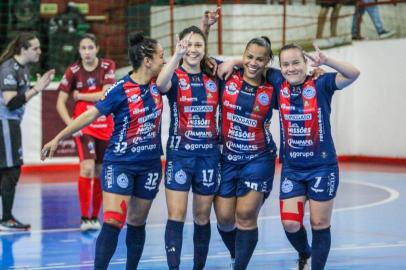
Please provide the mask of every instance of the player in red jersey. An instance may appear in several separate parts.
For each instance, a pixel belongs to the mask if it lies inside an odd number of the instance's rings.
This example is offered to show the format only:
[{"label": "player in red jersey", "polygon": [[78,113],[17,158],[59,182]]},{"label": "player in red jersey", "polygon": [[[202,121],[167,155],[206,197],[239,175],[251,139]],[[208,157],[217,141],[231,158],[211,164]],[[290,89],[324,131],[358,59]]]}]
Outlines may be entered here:
[{"label": "player in red jersey", "polygon": [[[79,48],[80,60],[71,65],[66,71],[58,87],[59,93],[56,107],[59,114],[65,123],[67,125],[97,102],[108,88],[115,82],[115,63],[111,60],[98,58],[97,55],[99,48],[96,38],[93,34],[85,34],[79,41]],[[101,116],[90,125],[74,135],[80,161],[80,173],[78,181],[78,189],[81,212],[81,222],[80,229],[84,231],[92,229],[96,230],[100,229],[100,225],[98,217],[102,201],[102,191],[99,177],[103,156],[113,129],[113,122],[111,116]],[[72,118],[67,109],[66,102],[71,94],[75,101],[75,105]],[[92,197],[92,212],[89,216],[90,202]]]}]

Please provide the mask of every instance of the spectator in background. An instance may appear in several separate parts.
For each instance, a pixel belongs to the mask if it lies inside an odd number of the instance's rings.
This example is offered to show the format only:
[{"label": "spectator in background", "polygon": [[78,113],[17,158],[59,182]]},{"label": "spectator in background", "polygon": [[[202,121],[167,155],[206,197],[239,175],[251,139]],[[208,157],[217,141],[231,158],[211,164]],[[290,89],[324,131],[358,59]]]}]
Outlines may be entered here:
[{"label": "spectator in background", "polygon": [[[339,13],[344,0],[318,0],[316,3],[320,5],[321,7],[319,12],[317,25],[316,42],[320,47],[328,47],[344,43],[344,38],[337,37],[337,26],[339,17]],[[323,39],[323,32],[328,12],[331,7],[332,9],[330,20],[330,38]]]},{"label": "spectator in background", "polygon": [[16,186],[19,179],[23,162],[21,130],[20,124],[24,113],[26,103],[49,85],[55,72],[52,68],[41,76],[37,73],[37,81],[34,87],[30,87],[30,76],[28,65],[32,63],[37,63],[41,54],[40,43],[37,37],[33,34],[23,32],[16,37],[7,47],[0,56],[0,193],[2,200],[2,219],[0,225],[0,230],[7,231],[22,230],[26,230],[30,229],[30,225],[21,223],[11,214],[15,196]]},{"label": "spectator in background", "polygon": [[[97,56],[99,48],[95,35],[89,33],[82,36],[79,40],[79,49],[80,59],[67,68],[58,88],[59,92],[57,101],[56,108],[60,116],[67,126],[73,120],[66,106],[66,102],[71,94],[75,101],[73,113],[73,118],[76,118],[101,99],[105,92],[115,81],[115,64],[112,60],[99,58]],[[99,177],[101,169],[104,153],[113,128],[113,121],[111,116],[106,116],[102,115],[91,124],[74,135],[80,161],[80,171],[78,181],[78,189],[81,212],[81,222],[80,227],[81,231],[94,230],[98,230],[102,227],[99,222],[98,217],[102,202],[102,191]],[[90,201],[92,200],[92,214],[89,216]]]},{"label": "spectator in background", "polygon": [[[378,5],[365,6],[367,7],[356,5],[352,23],[352,40],[362,40],[360,32],[360,26],[363,14],[367,11],[374,25],[378,35],[380,39],[385,39],[393,36],[397,33],[392,30],[386,30],[383,25],[380,15]],[[363,4],[377,3],[377,0],[359,0]]]}]

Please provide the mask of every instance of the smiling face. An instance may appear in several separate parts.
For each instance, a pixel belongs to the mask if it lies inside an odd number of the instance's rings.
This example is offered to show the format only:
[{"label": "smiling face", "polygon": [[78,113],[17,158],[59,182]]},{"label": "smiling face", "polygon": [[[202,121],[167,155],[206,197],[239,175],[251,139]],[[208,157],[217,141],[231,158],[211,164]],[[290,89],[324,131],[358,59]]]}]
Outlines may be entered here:
[{"label": "smiling face", "polygon": [[83,63],[91,65],[92,64],[93,64],[96,59],[99,48],[95,43],[94,41],[88,38],[85,38],[81,40],[79,46],[79,53]]},{"label": "smiling face", "polygon": [[193,68],[200,67],[200,62],[201,62],[205,55],[205,41],[203,37],[199,34],[195,33],[191,37],[188,44],[188,49],[186,53],[183,58],[183,63]]},{"label": "smiling face", "polygon": [[302,51],[297,48],[290,49],[284,50],[280,53],[280,59],[281,71],[284,78],[292,85],[297,85],[302,83],[305,81],[307,72],[307,65]]},{"label": "smiling face", "polygon": [[260,81],[263,73],[266,66],[270,61],[270,57],[266,47],[260,46],[257,44],[252,44],[247,47],[244,53],[243,57],[244,79],[251,81]]}]

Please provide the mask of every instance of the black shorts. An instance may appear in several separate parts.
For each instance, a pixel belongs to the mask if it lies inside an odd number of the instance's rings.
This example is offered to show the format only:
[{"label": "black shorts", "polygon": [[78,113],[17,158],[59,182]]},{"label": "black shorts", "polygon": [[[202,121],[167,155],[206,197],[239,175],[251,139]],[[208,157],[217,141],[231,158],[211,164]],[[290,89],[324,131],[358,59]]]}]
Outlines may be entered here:
[{"label": "black shorts", "polygon": [[19,166],[23,165],[22,141],[20,124],[19,120],[2,119],[0,122],[0,168],[7,168]]}]

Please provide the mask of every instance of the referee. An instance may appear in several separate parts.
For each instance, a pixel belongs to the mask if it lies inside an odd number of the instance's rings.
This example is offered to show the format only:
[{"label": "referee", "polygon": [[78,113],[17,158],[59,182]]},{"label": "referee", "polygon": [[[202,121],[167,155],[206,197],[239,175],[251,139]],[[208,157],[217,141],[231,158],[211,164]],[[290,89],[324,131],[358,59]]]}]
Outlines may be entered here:
[{"label": "referee", "polygon": [[30,76],[28,66],[29,64],[38,62],[41,54],[40,43],[37,37],[31,33],[20,33],[16,38],[9,43],[7,47],[2,53],[0,57],[0,192],[2,203],[2,218],[0,224],[0,231],[29,230],[31,225],[19,222],[12,214],[12,210],[15,194],[16,187],[21,171],[21,165],[23,164],[22,143],[20,124],[24,113],[25,105],[28,101],[49,85],[55,72],[54,70],[50,70],[41,76],[37,73],[37,82],[34,87],[30,87]]}]

